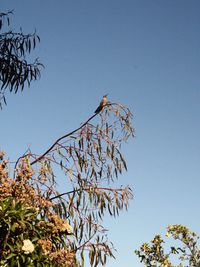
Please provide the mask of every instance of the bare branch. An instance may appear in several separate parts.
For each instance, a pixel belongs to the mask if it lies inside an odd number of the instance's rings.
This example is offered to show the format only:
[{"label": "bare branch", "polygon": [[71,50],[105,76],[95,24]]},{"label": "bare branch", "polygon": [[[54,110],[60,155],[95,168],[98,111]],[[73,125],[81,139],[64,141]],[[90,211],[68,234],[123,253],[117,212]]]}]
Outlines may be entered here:
[{"label": "bare branch", "polygon": [[90,121],[99,114],[95,114],[93,115],[85,122],[79,127],[76,129],[72,131],[71,132],[64,135],[56,140],[49,149],[48,149],[40,156],[35,160],[31,162],[31,165],[33,165],[45,157],[59,142],[60,141],[69,136],[73,134],[82,128]]}]

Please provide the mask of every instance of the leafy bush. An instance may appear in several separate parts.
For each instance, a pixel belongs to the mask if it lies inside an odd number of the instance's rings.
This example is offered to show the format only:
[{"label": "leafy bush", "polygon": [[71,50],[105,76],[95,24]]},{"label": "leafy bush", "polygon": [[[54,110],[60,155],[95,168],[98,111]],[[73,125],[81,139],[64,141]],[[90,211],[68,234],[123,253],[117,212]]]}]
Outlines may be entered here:
[{"label": "leafy bush", "polygon": [[[188,227],[181,225],[168,225],[167,230],[166,237],[168,238],[172,237],[174,240],[178,241],[176,246],[172,245],[166,253],[166,246],[164,241],[160,235],[156,235],[153,240],[149,243],[143,243],[139,250],[134,251],[139,257],[141,261],[145,266],[150,267],[182,267],[186,266],[191,267],[200,267],[200,247],[198,243],[199,236],[195,232],[190,231]],[[174,262],[179,262],[178,265],[175,265]]]},{"label": "leafy bush", "polygon": [[[0,262],[1,266],[8,266],[12,267],[17,266],[68,266],[72,264],[73,260],[73,253],[69,252],[65,244],[65,241],[70,231],[71,235],[71,228],[69,224],[55,215],[49,216],[48,222],[43,219],[38,219],[38,210],[29,206],[21,200],[17,200],[12,197],[10,197],[0,202],[0,258],[1,258]],[[61,245],[66,249],[60,249]]]}]

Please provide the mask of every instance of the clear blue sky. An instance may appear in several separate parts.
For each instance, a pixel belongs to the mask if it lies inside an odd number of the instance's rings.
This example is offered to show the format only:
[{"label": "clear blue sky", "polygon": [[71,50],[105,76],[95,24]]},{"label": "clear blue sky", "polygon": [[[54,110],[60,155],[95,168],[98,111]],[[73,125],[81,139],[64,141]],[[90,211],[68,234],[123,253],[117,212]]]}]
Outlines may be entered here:
[{"label": "clear blue sky", "polygon": [[128,172],[120,178],[120,183],[131,186],[135,195],[128,212],[123,212],[118,219],[107,218],[105,223],[110,230],[109,236],[117,248],[116,261],[110,260],[106,267],[138,267],[142,266],[133,252],[142,242],[151,240],[156,233],[163,233],[167,224],[186,224],[199,233],[200,207],[200,119],[200,4],[200,0],[86,0],[82,1],[66,0],[54,1],[50,0],[18,1],[1,1],[1,11],[14,9],[12,20],[13,29],[19,30],[20,25],[27,32],[37,30],[42,40],[35,53],[46,66],[39,81],[32,84],[30,89],[16,95],[8,95],[8,106],[0,112],[1,128],[0,135],[2,148],[7,151],[10,160],[14,160],[29,147],[36,153],[42,153],[56,138],[73,129],[92,114],[103,94],[109,93],[109,100],[124,103],[134,112],[134,124],[136,131],[136,138],[123,147],[128,163]]}]

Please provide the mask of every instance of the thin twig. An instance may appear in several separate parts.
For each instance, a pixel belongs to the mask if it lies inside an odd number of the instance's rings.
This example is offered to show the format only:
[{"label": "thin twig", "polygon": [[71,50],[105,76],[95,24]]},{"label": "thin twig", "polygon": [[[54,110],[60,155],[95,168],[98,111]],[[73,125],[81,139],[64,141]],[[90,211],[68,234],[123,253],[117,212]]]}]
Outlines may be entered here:
[{"label": "thin twig", "polygon": [[122,188],[112,189],[114,188],[101,187],[97,187],[93,188],[89,187],[87,188],[83,188],[70,191],[66,192],[63,193],[58,195],[51,198],[50,197],[50,201],[54,200],[54,199],[62,197],[62,196],[70,194],[75,192],[79,192],[80,190],[89,191],[92,189],[95,191],[98,190],[102,190],[116,192],[121,192],[125,190]]},{"label": "thin twig", "polygon": [[[69,133],[66,134],[56,140],[44,153],[30,163],[30,165],[33,165],[45,157],[60,141],[69,136],[73,134],[85,126],[90,121],[100,113],[96,113],[90,117],[87,121],[82,124],[81,125],[81,126],[74,130]],[[31,153],[24,155],[19,158],[18,159],[15,165],[15,168],[18,164],[19,160],[23,159],[25,157],[30,155],[31,157]],[[106,106],[109,106],[118,105],[120,104],[108,102]],[[123,110],[123,106],[121,105],[120,106]]]},{"label": "thin twig", "polygon": [[33,165],[39,161],[47,155],[61,140],[73,134],[79,130],[83,127],[91,120],[96,116],[98,115],[98,113],[93,115],[88,119],[88,120],[81,125],[81,126],[74,130],[69,133],[66,134],[56,140],[49,149],[48,149],[40,156],[29,164],[32,165]]}]

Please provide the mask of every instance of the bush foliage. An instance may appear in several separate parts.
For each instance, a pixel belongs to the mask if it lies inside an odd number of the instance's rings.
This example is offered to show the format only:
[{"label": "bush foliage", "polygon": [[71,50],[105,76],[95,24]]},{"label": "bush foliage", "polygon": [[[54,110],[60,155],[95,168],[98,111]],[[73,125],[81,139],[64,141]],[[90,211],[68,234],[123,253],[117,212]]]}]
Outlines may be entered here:
[{"label": "bush foliage", "polygon": [[153,240],[149,243],[145,243],[139,248],[141,249],[134,251],[139,257],[141,261],[145,266],[150,267],[200,267],[200,247],[198,243],[199,237],[196,233],[190,231],[188,227],[181,225],[168,225],[167,230],[166,237],[168,238],[172,237],[177,243],[177,245],[172,245],[167,249],[164,241],[160,235],[156,235]]}]

